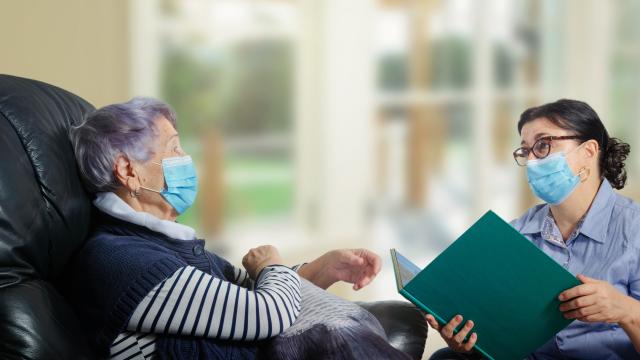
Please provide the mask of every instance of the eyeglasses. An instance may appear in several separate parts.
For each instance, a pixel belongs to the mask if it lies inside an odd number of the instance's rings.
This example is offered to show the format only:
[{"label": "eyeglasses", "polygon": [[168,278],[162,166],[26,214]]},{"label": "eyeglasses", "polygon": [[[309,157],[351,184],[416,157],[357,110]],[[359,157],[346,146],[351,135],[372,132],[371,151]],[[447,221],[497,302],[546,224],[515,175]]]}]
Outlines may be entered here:
[{"label": "eyeglasses", "polygon": [[546,136],[540,138],[534,143],[532,147],[521,147],[517,149],[513,152],[513,156],[516,162],[520,166],[526,166],[528,161],[529,155],[531,152],[537,159],[544,159],[550,154],[552,141],[563,140],[570,140],[579,139],[579,136]]}]

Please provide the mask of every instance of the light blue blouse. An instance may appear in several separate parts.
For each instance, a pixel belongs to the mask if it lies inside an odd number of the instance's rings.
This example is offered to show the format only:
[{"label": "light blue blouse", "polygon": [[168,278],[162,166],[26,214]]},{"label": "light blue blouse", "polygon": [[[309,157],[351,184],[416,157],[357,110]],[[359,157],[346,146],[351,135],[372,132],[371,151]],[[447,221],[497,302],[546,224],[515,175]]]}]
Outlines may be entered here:
[{"label": "light blue blouse", "polygon": [[[616,193],[607,180],[603,180],[602,184],[588,212],[582,220],[578,228],[565,243],[557,226],[551,217],[548,204],[538,205],[530,209],[521,217],[512,222],[513,226],[547,254],[574,275],[581,274],[594,278],[607,281],[624,294],[640,299],[640,205],[627,198]],[[576,320],[528,357],[528,359],[639,359],[640,355],[636,351],[627,335],[617,324],[595,323],[587,323]]]}]

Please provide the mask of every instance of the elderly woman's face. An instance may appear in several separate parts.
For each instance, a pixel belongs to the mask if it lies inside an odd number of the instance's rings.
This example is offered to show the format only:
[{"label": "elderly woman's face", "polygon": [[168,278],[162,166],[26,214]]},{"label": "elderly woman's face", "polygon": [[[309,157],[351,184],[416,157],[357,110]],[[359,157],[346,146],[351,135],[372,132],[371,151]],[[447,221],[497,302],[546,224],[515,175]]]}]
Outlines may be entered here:
[{"label": "elderly woman's face", "polygon": [[181,147],[178,133],[167,119],[162,117],[157,120],[156,126],[156,130],[158,134],[154,147],[154,157],[150,160],[158,162],[167,157],[184,156],[185,154]]},{"label": "elderly woman's face", "polygon": [[[160,191],[165,187],[162,166],[158,165],[166,158],[184,156],[185,154],[180,144],[180,140],[177,132],[166,118],[162,117],[156,120],[156,126],[155,131],[157,135],[154,139],[152,146],[153,152],[152,158],[143,163],[137,164],[139,181],[139,185]],[[163,198],[160,194],[148,191],[142,191],[140,195],[139,200],[148,204],[160,207],[169,211],[173,211],[173,209]]]}]

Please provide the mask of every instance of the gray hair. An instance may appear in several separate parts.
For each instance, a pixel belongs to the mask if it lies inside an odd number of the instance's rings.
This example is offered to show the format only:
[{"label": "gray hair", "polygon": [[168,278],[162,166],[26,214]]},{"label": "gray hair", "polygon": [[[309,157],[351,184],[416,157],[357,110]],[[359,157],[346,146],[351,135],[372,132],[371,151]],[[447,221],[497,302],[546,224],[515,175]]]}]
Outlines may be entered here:
[{"label": "gray hair", "polygon": [[136,97],[127,102],[109,105],[96,110],[88,115],[84,122],[76,127],[72,127],[70,131],[70,138],[73,146],[81,177],[88,191],[92,193],[113,191],[121,186],[117,181],[114,171],[115,160],[120,154],[139,162],[146,162],[154,155],[151,146],[152,139],[157,135],[155,122],[161,116],[165,117],[176,129],[176,117],[174,111],[166,104],[156,99],[145,97]]}]

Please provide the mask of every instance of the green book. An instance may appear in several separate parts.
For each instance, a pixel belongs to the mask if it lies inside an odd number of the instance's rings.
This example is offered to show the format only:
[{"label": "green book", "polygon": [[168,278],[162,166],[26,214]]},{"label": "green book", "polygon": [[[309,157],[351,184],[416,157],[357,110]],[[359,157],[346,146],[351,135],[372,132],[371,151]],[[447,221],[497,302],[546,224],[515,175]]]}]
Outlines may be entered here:
[{"label": "green book", "polygon": [[432,314],[440,324],[445,324],[457,314],[463,315],[465,321],[458,326],[457,332],[467,320],[473,320],[475,325],[471,332],[477,332],[478,338],[475,348],[487,358],[498,360],[516,360],[525,358],[572,322],[563,317],[559,309],[558,294],[582,283],[493,212],[489,211],[427,266],[422,270],[392,248],[391,253],[399,293],[428,313]]}]

